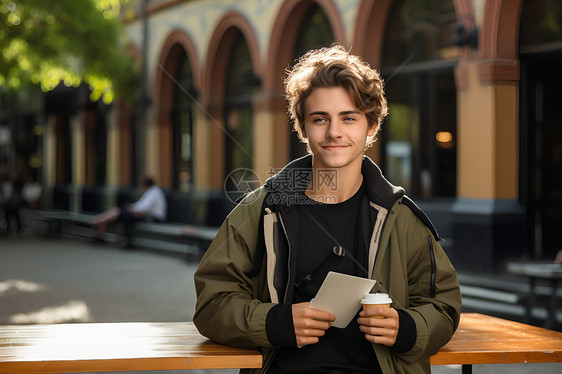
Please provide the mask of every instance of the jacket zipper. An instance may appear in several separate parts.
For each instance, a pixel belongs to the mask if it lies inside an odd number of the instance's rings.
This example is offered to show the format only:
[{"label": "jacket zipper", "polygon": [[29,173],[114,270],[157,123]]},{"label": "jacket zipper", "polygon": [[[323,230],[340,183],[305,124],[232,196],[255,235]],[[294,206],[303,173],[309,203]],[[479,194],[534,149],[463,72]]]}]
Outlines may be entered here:
[{"label": "jacket zipper", "polygon": [[431,271],[430,278],[430,287],[429,291],[430,293],[430,297],[435,298],[436,294],[436,264],[434,250],[432,241],[430,236],[427,236],[430,260]]}]

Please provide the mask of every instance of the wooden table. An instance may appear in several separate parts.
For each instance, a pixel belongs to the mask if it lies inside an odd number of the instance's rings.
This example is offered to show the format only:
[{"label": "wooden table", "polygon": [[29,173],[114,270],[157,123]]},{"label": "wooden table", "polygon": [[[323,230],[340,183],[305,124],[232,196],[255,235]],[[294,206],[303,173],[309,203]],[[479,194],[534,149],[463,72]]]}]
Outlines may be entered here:
[{"label": "wooden table", "polygon": [[557,289],[561,281],[562,283],[562,264],[558,264],[550,262],[530,261],[522,261],[518,262],[512,262],[507,264],[507,270],[511,273],[529,277],[530,283],[530,293],[527,308],[526,320],[528,323],[531,319],[531,313],[532,307],[536,305],[535,288],[537,279],[548,279],[551,285],[551,291],[549,311],[549,316],[545,326],[549,328],[554,328],[556,325],[556,316],[558,304],[557,295]]},{"label": "wooden table", "polygon": [[90,323],[46,325],[0,326],[0,373],[45,373],[111,371],[160,370],[250,368],[259,368],[262,364],[262,355],[258,352],[216,344],[201,336],[192,323]]},{"label": "wooden table", "polygon": [[[154,370],[257,368],[262,366],[262,356],[258,352],[220,345],[212,342],[200,335],[191,322],[178,323],[99,323],[44,325],[0,326],[0,373],[41,373]],[[471,373],[471,364],[496,364],[562,362],[562,333],[480,314],[463,314],[457,331],[452,340],[431,358],[431,365],[442,365],[463,364],[463,373]]]},{"label": "wooden table", "polygon": [[560,332],[494,317],[475,313],[463,313],[457,330],[450,342],[443,347],[437,354],[431,357],[431,365],[444,365],[459,364],[463,365],[462,373],[472,373],[472,364],[502,364],[525,363],[545,363],[562,362],[562,332]]}]

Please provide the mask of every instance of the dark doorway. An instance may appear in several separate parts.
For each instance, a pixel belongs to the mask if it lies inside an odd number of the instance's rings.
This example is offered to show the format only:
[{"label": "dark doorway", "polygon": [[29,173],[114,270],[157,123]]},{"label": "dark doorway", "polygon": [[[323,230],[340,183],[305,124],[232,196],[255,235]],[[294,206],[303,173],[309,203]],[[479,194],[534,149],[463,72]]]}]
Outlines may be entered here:
[{"label": "dark doorway", "polygon": [[534,54],[521,57],[521,79],[522,119],[521,124],[522,170],[520,187],[528,207],[529,235],[532,239],[530,245],[533,250],[532,257],[553,259],[557,250],[562,248],[562,240],[560,233],[562,226],[562,105],[560,105],[560,82],[562,82],[562,51]]}]

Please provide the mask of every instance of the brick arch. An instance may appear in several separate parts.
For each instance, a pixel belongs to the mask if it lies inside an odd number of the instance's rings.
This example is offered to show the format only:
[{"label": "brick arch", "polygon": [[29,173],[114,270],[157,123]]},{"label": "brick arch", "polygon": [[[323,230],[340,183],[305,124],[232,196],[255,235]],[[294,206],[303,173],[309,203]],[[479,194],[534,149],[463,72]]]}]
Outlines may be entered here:
[{"label": "brick arch", "polygon": [[186,53],[192,69],[194,85],[197,90],[200,90],[201,82],[199,64],[195,48],[187,34],[182,30],[173,30],[164,41],[157,64],[155,76],[155,84],[154,89],[155,95],[154,99],[157,107],[157,112],[171,110],[174,88],[174,83],[171,78],[175,71],[182,51]]},{"label": "brick arch", "polygon": [[[354,31],[352,48],[354,53],[361,56],[374,67],[379,67],[382,60],[382,51],[387,21],[393,0],[379,0],[375,1],[369,0],[362,0],[358,8]],[[474,11],[470,0],[452,0],[458,18],[469,27],[474,26]],[[467,21],[467,19],[472,19],[472,21]]]},{"label": "brick arch", "polygon": [[386,24],[393,0],[379,0],[375,1],[369,0],[362,0],[358,8],[353,37],[352,49],[353,53],[361,56],[374,67],[379,67],[382,60],[382,51],[384,40]]},{"label": "brick arch", "polygon": [[481,33],[481,57],[484,59],[488,58],[501,59],[518,59],[518,57],[520,18],[524,0],[498,0],[496,1],[487,1],[484,12],[483,23]]},{"label": "brick arch", "polygon": [[224,181],[224,137],[223,118],[224,84],[233,43],[239,31],[245,40],[250,52],[254,74],[257,78],[262,76],[262,67],[257,40],[253,29],[244,16],[236,12],[229,12],[223,16],[217,25],[209,43],[201,97],[207,109],[209,124],[208,128],[209,138],[208,156],[210,173],[209,180],[210,187],[214,189],[222,188]]},{"label": "brick arch", "polygon": [[346,46],[344,27],[338,10],[331,0],[318,0],[314,1],[310,0],[303,1],[299,0],[285,0],[281,6],[275,19],[270,39],[267,60],[267,65],[264,80],[264,88],[268,92],[275,98],[282,101],[283,85],[282,81],[286,70],[291,61],[299,27],[303,20],[308,10],[316,3],[327,16],[333,31],[335,41]]},{"label": "brick arch", "polygon": [[202,91],[202,97],[205,103],[213,107],[222,104],[222,97],[224,93],[224,82],[234,39],[236,35],[235,31],[239,31],[244,38],[248,46],[251,56],[254,73],[257,77],[261,77],[263,68],[261,62],[259,49],[255,33],[251,25],[243,15],[237,12],[232,11],[224,15],[218,23],[212,36],[210,41],[206,58],[206,63]]},{"label": "brick arch", "polygon": [[479,49],[480,59],[484,60],[480,68],[480,79],[483,81],[519,81],[519,64],[518,60],[519,50],[519,37],[521,13],[524,0],[498,0],[496,1],[487,1],[485,6],[482,26],[479,35],[480,48]]},{"label": "brick arch", "polygon": [[164,42],[161,50],[156,69],[154,85],[154,96],[158,134],[159,178],[163,186],[168,187],[173,185],[172,167],[173,163],[172,130],[170,119],[170,114],[174,100],[173,97],[175,90],[175,83],[173,78],[182,53],[186,53],[192,69],[193,79],[195,88],[199,89],[201,80],[199,66],[196,51],[193,44],[187,34],[181,30],[173,30],[168,36]]}]

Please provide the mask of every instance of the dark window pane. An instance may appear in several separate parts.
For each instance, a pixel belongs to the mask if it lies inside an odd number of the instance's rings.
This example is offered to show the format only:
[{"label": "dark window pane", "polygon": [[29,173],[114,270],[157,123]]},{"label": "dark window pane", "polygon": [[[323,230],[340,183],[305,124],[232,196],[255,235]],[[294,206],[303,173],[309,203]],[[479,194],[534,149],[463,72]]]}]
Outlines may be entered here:
[{"label": "dark window pane", "polygon": [[404,187],[410,195],[420,198],[443,197],[454,197],[456,193],[456,90],[453,69],[459,49],[451,44],[450,37],[455,19],[454,9],[451,1],[437,0],[429,1],[398,0],[393,3],[385,36],[383,54],[386,95],[389,103],[389,116],[383,126],[383,169],[390,181]]},{"label": "dark window pane", "polygon": [[173,178],[174,188],[183,191],[189,191],[193,182],[193,100],[195,97],[195,90],[193,84],[192,70],[187,56],[184,51],[181,56],[178,65],[176,76],[173,113],[172,112],[173,124],[172,138],[173,146]]},{"label": "dark window pane", "polygon": [[456,17],[452,1],[448,0],[395,0],[393,4],[389,15],[383,51],[383,67],[397,67],[406,63],[422,62],[447,59],[458,59],[460,50],[450,41],[453,33],[453,27],[456,21]]},{"label": "dark window pane", "polygon": [[225,157],[226,175],[237,168],[252,168],[252,154],[253,150],[252,139],[252,95],[255,83],[251,58],[249,49],[242,35],[238,31],[235,42],[234,42],[227,74],[225,93],[225,122],[226,126],[225,141]]},{"label": "dark window pane", "polygon": [[521,18],[520,39],[520,44],[524,52],[525,47],[546,43],[562,42],[562,2],[555,0],[527,0],[524,4]]},{"label": "dark window pane", "polygon": [[[310,50],[330,46],[334,41],[333,31],[326,15],[319,6],[314,4],[303,19],[303,22],[300,27],[293,53],[293,62]],[[306,145],[302,143],[295,132],[291,131],[290,140],[290,159],[294,159],[303,156],[307,154]],[[290,129],[292,130],[293,126],[291,122]]]}]

